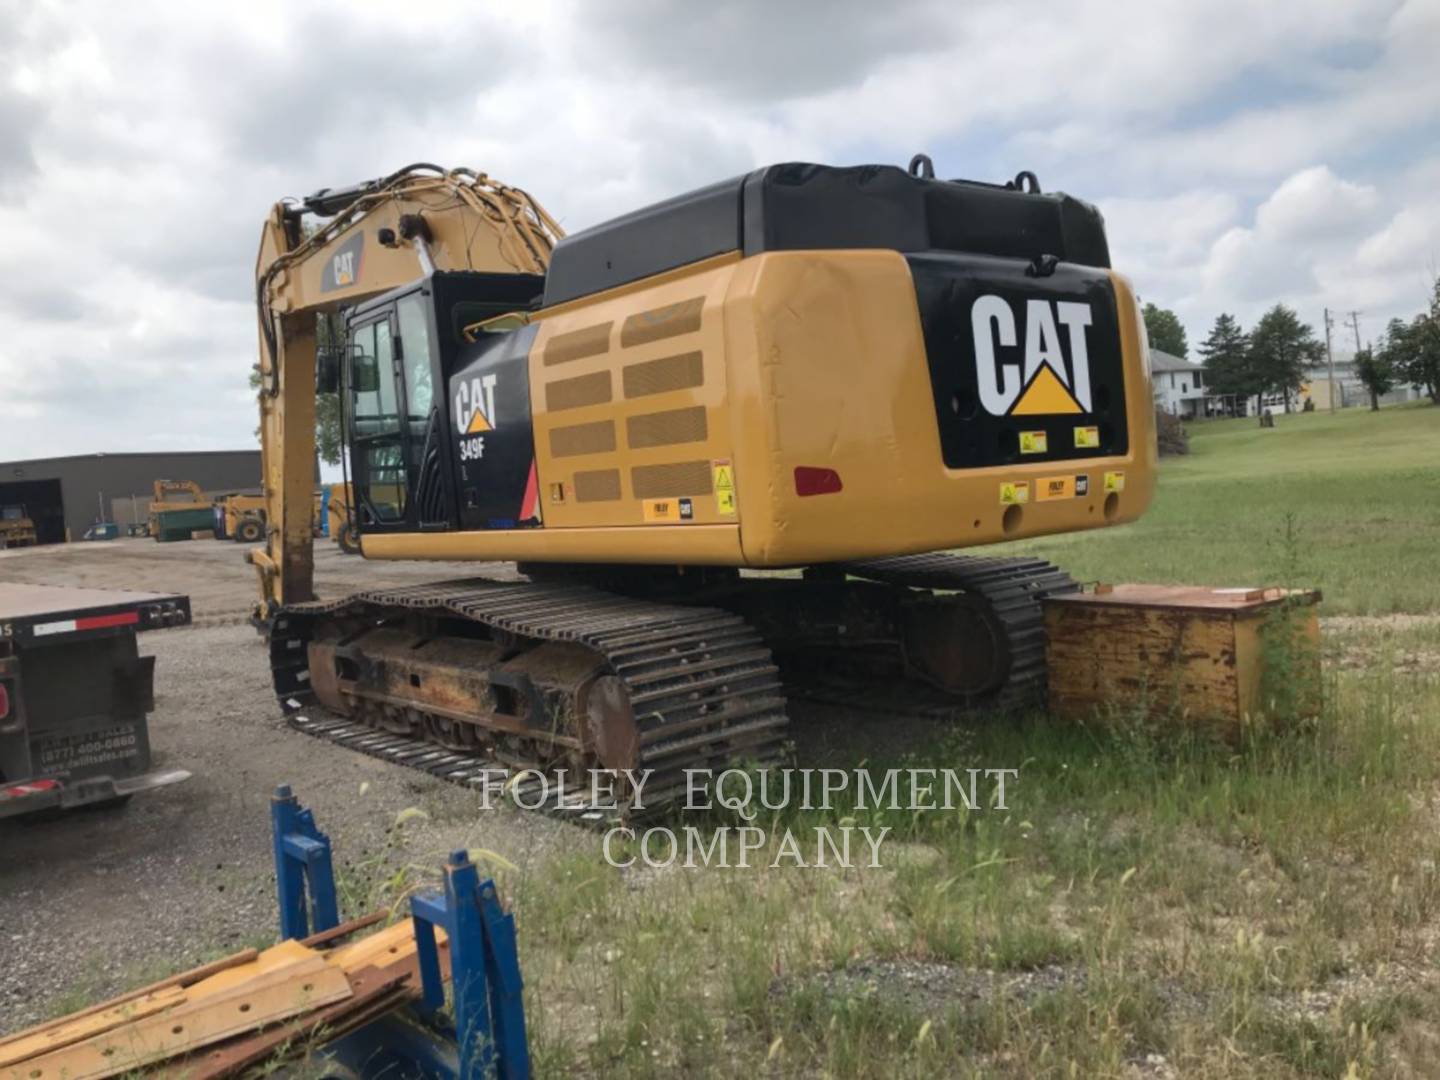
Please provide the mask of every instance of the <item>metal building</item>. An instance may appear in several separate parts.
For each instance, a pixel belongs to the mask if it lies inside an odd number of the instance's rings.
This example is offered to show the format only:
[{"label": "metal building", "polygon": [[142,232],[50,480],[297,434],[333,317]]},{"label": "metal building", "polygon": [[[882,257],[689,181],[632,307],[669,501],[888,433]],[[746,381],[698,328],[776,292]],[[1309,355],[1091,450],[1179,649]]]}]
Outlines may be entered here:
[{"label": "metal building", "polygon": [[0,463],[0,507],[21,505],[35,524],[39,544],[78,540],[90,525],[100,520],[125,524],[145,520],[154,479],[194,480],[207,493],[259,489],[261,474],[261,454],[258,450],[96,454]]}]

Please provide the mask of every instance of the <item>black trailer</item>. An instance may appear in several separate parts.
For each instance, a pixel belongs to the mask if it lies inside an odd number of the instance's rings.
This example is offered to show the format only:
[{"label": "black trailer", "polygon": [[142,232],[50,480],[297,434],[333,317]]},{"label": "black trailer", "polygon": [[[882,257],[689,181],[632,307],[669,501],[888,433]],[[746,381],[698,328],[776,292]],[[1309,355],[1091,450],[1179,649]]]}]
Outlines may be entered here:
[{"label": "black trailer", "polygon": [[139,656],[136,637],[138,631],[189,624],[191,616],[188,596],[0,582],[0,818],[46,809],[121,800],[138,791],[181,781],[191,775],[183,770],[152,771],[146,715],[153,709],[153,656]]}]

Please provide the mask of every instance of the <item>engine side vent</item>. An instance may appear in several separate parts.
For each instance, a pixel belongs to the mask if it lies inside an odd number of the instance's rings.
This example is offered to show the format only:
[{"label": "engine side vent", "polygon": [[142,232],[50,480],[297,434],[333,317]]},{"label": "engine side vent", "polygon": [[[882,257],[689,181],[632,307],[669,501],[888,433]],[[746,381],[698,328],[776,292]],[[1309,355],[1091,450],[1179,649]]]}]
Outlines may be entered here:
[{"label": "engine side vent", "polygon": [[622,326],[621,345],[627,347],[651,342],[700,330],[704,297],[695,297],[690,299],[662,307],[637,313],[626,318]]},{"label": "engine side vent", "polygon": [[557,335],[546,344],[543,354],[543,361],[546,366],[552,366],[608,352],[610,335],[613,323],[608,321],[602,324],[598,324]]},{"label": "engine side vent", "polygon": [[623,368],[622,379],[624,396],[628,399],[701,386],[704,380],[703,359],[700,350],[628,365]]},{"label": "engine side vent", "polygon": [[633,467],[631,473],[633,496],[640,499],[649,498],[708,495],[712,490],[710,461],[706,460]]},{"label": "engine side vent", "polygon": [[589,502],[616,501],[621,498],[621,490],[620,473],[618,469],[608,469],[579,472],[574,473],[573,486],[576,501],[582,503]]},{"label": "engine side vent", "polygon": [[550,433],[550,449],[552,456],[559,458],[614,451],[616,447],[615,427],[612,421],[605,420],[552,429]]},{"label": "engine side vent", "polygon": [[702,406],[684,408],[632,416],[627,419],[627,441],[630,448],[636,449],[705,441],[708,435],[707,420],[707,410]]},{"label": "engine side vent", "polygon": [[611,372],[607,369],[584,375],[558,380],[547,384],[545,388],[546,411],[554,412],[611,402],[613,395]]}]

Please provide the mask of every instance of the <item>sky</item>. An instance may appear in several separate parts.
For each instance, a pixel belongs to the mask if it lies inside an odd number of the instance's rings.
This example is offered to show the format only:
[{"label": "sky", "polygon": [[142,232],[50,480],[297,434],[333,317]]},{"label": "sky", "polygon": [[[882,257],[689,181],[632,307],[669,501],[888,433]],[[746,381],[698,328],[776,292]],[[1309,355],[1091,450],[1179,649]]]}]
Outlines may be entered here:
[{"label": "sky", "polygon": [[1106,218],[1113,260],[1145,299],[1177,311],[1195,348],[1222,310],[1249,326],[1269,306],[1284,301],[1323,335],[1322,310],[1357,311],[1363,340],[1424,307],[1440,253],[1440,0],[959,2],[734,0],[718,4],[623,0],[392,4],[0,2],[0,460],[93,452],[255,447],[256,405],[246,377],[255,358],[254,261],[261,223],[275,200],[379,176],[413,160],[471,166],[533,193],[569,231],[760,165],[787,160],[906,163],[917,150],[931,154],[940,175],[999,181],[1028,168],[1042,183],[1099,204]]}]

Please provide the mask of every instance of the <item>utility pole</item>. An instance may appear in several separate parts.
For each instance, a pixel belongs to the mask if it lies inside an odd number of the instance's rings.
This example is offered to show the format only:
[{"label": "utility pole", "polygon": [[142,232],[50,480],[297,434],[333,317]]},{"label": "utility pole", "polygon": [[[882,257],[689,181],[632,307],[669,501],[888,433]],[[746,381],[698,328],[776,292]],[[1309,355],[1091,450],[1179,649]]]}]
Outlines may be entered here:
[{"label": "utility pole", "polygon": [[1352,310],[1350,313],[1350,322],[1354,331],[1357,354],[1361,349],[1361,341],[1358,326],[1358,317],[1361,312]]},{"label": "utility pole", "polygon": [[1336,390],[1334,376],[1332,342],[1331,338],[1332,318],[1327,306],[1324,310],[1324,318],[1328,366],[1328,391],[1329,411],[1333,414],[1336,410],[1335,400]]}]

